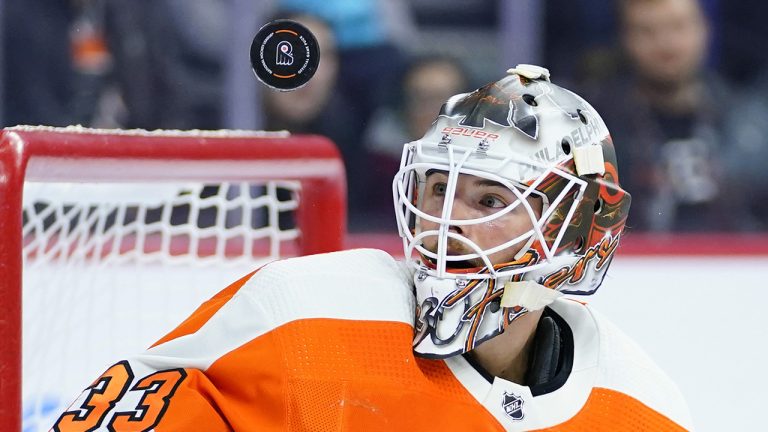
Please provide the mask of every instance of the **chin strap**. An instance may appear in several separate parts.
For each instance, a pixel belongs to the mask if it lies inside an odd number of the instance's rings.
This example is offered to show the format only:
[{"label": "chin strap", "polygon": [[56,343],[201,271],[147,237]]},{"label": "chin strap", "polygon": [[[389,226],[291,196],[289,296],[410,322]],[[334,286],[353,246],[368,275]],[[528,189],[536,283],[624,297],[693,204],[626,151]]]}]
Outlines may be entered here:
[{"label": "chin strap", "polygon": [[546,287],[533,281],[521,281],[517,282],[509,281],[504,284],[504,292],[501,299],[501,307],[512,307],[519,306],[531,311],[539,310],[549,305],[564,294],[560,292]]}]

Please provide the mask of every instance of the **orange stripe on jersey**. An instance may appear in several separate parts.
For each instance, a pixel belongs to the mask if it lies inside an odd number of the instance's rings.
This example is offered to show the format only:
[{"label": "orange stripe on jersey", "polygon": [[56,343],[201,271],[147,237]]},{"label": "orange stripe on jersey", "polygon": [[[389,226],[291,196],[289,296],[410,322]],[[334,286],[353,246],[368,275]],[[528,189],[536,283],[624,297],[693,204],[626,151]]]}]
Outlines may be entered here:
[{"label": "orange stripe on jersey", "polygon": [[293,321],[255,339],[223,356],[207,369],[206,375],[225,397],[218,408],[227,418],[234,430],[321,430],[380,431],[432,429],[438,427],[446,430],[503,431],[502,427],[466,390],[454,377],[442,361],[418,360],[412,354],[412,327],[401,322],[360,321],[317,318]]},{"label": "orange stripe on jersey", "polygon": [[173,330],[152,345],[153,347],[185,335],[193,333],[200,329],[213,315],[231,299],[234,295],[258,270],[255,270],[238,280],[219,292],[196,309],[189,317]]},{"label": "orange stripe on jersey", "polygon": [[623,393],[613,390],[602,388],[594,388],[581,411],[573,418],[561,424],[551,428],[542,429],[539,431],[580,432],[594,431],[621,432],[662,431],[668,432],[685,431],[682,427],[663,415],[650,408],[639,401]]}]

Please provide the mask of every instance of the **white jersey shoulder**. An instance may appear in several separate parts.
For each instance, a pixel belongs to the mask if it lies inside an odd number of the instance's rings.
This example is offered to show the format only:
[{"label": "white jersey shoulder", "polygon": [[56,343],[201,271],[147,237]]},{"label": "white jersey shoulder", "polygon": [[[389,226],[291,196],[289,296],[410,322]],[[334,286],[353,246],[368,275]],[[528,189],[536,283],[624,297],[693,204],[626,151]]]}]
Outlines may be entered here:
[{"label": "white jersey shoulder", "polygon": [[694,430],[688,407],[678,387],[645,352],[645,351],[604,316],[587,305],[579,304],[580,308],[588,311],[595,323],[599,334],[599,348],[598,361],[599,373],[594,386],[615,390],[630,396],[669,418],[688,430]]},{"label": "white jersey shoulder", "polygon": [[407,269],[383,251],[369,249],[354,250],[307,256],[277,261],[267,264],[258,271],[212,316],[194,333],[182,336],[151,348],[142,356],[141,361],[154,368],[189,367],[205,370],[221,356],[246,343],[283,325],[297,320],[319,318],[401,322],[413,326],[415,302]]},{"label": "white jersey shoulder", "polygon": [[356,249],[344,251],[300,257],[271,262],[261,269],[240,289],[239,295],[249,296],[261,303],[272,306],[272,318],[277,324],[305,318],[331,318],[369,320],[400,321],[412,324],[415,307],[411,277],[406,267],[383,251],[372,249]]},{"label": "white jersey shoulder", "polygon": [[610,389],[630,396],[657,412],[667,417],[688,430],[692,430],[692,423],[687,405],[677,386],[643,350],[608,319],[588,305],[564,298],[553,305],[553,309],[567,321],[573,333],[575,350],[573,375],[583,370],[595,367],[596,371],[593,382],[590,387]]},{"label": "white jersey shoulder", "polygon": [[[460,355],[445,360],[446,364],[461,383],[508,431],[519,431],[549,428],[565,422],[577,416],[586,405],[594,389],[603,388],[620,392],[635,399],[657,412],[667,417],[688,430],[692,427],[687,407],[678,389],[671,381],[648,357],[639,347],[605,318],[595,312],[587,305],[568,299],[558,299],[550,307],[567,322],[573,336],[573,360],[571,372],[563,385],[551,392],[534,396],[530,388],[496,377],[491,384],[484,378]],[[516,411],[510,411],[510,406],[514,406]]]}]

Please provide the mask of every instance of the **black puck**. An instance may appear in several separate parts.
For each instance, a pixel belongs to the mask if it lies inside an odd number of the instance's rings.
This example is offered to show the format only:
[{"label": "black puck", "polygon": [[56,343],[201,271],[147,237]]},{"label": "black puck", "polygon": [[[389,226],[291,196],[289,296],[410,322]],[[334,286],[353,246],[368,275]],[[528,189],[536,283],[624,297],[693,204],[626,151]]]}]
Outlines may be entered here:
[{"label": "black puck", "polygon": [[304,26],[294,21],[281,19],[270,22],[259,29],[253,40],[250,50],[250,59],[252,68],[258,79],[266,85],[272,88],[283,91],[294,90],[304,85],[312,78],[318,67],[320,54],[317,41],[313,34]]}]

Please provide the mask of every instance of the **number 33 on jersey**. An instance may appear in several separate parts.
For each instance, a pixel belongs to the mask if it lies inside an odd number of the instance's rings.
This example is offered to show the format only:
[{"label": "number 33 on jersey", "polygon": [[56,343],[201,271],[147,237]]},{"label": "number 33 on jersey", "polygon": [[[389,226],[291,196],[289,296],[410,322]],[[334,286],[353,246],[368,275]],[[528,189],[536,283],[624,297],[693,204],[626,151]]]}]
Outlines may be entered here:
[{"label": "number 33 on jersey", "polygon": [[[148,431],[155,427],[163,416],[174,393],[187,376],[186,370],[177,368],[155,372],[141,379],[131,387],[134,378],[134,374],[128,362],[122,361],[111,367],[80,395],[69,410],[62,414],[53,427],[54,432],[84,432],[93,431],[105,426],[110,430],[119,431]],[[107,418],[119,400],[127,401],[135,398],[128,397],[134,392],[137,400],[135,409],[126,411],[117,411]]]}]

